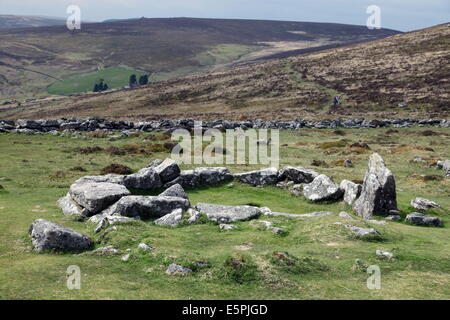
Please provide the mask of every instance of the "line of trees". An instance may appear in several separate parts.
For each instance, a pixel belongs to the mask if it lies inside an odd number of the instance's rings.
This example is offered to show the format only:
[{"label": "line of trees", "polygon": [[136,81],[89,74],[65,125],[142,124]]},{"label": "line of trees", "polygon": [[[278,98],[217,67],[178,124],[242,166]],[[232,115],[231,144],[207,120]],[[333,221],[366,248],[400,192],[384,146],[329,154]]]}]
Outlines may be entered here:
[{"label": "line of trees", "polygon": [[149,79],[148,75],[143,75],[139,77],[139,80],[137,80],[137,78],[135,74],[132,74],[130,77],[129,82],[129,86],[132,88],[136,87],[139,85],[144,85],[148,84],[149,80]]},{"label": "line of trees", "polygon": [[103,79],[100,79],[99,83],[97,83],[94,85],[93,92],[99,92],[108,90],[109,87],[108,86],[106,82],[105,83]]},{"label": "line of trees", "polygon": [[[149,82],[149,78],[148,74],[140,76],[138,80],[136,74],[132,74],[129,79],[129,87],[132,88],[137,87],[141,85],[147,85]],[[103,80],[105,79],[100,79],[99,82],[98,82],[94,85],[93,92],[100,92],[105,91],[109,89],[108,84]]]}]

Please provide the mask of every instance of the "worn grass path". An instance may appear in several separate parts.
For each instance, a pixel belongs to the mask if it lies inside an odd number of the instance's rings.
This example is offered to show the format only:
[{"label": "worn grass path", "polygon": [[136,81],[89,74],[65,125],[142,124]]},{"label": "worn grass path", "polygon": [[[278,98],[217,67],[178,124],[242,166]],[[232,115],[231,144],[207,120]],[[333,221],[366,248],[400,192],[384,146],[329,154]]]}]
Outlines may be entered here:
[{"label": "worn grass path", "polygon": [[[73,228],[93,237],[93,226],[62,215],[55,201],[67,192],[69,185],[80,176],[99,173],[102,168],[112,163],[124,164],[136,170],[147,165],[150,160],[167,156],[163,153],[114,155],[104,151],[88,154],[81,154],[76,148],[99,146],[149,145],[146,135],[111,142],[106,138],[88,138],[84,140],[67,137],[14,135],[0,134],[0,183],[4,188],[0,193],[0,299],[450,299],[450,234],[449,230],[450,184],[442,173],[423,164],[408,162],[416,155],[428,160],[449,158],[449,130],[433,128],[435,135],[425,136],[421,133],[428,128],[399,129],[397,133],[386,134],[387,129],[353,130],[304,130],[296,132],[281,132],[281,164],[310,166],[312,160],[325,160],[329,167],[317,167],[317,171],[333,176],[336,182],[345,179],[362,180],[371,152],[380,152],[396,177],[399,206],[402,211],[410,213],[409,200],[421,196],[440,203],[444,208],[429,213],[442,218],[446,224],[442,229],[411,226],[400,222],[391,222],[383,226],[361,222],[357,225],[374,227],[382,234],[383,241],[369,242],[356,239],[333,222],[344,220],[336,215],[342,210],[351,211],[344,203],[330,204],[313,204],[275,187],[255,188],[235,183],[233,189],[226,186],[188,191],[192,204],[198,201],[231,205],[250,204],[270,207],[273,211],[299,213],[330,210],[337,214],[329,217],[294,219],[279,217],[259,219],[272,221],[278,226],[286,226],[288,233],[283,237],[260,229],[258,221],[240,222],[238,231],[221,232],[217,225],[208,223],[172,228],[158,227],[149,222],[139,222],[120,226],[118,231],[109,235],[97,246],[114,245],[122,251],[132,248],[129,262],[122,262],[119,256],[104,257],[70,254],[33,253],[27,231],[32,220],[43,218]],[[163,272],[170,263],[191,265],[193,260],[208,261],[211,267],[198,270],[190,277],[170,277]],[[381,290],[367,290],[366,283],[368,275],[364,270],[353,269],[355,259],[360,259],[366,265],[379,265],[383,280]],[[250,266],[241,283],[234,281],[224,263],[230,256],[243,255]],[[284,251],[306,262],[296,271],[275,265],[270,257],[274,251]],[[81,290],[68,290],[66,270],[69,265],[79,265],[82,275]],[[391,261],[379,259],[374,253],[378,249],[394,252],[397,257]],[[140,241],[157,248],[149,254],[136,250]],[[366,142],[372,150],[349,147],[356,141]],[[341,160],[349,158],[354,162],[355,168],[340,167]],[[251,170],[251,166],[230,166],[233,172]],[[80,165],[86,172],[70,171]]]}]

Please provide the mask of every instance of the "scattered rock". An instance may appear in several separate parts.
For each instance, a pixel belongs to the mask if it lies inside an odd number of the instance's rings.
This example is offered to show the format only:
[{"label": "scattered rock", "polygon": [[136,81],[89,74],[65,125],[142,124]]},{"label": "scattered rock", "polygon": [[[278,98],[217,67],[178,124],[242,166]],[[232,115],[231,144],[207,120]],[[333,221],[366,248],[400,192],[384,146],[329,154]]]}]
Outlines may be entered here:
[{"label": "scattered rock", "polygon": [[425,163],[427,162],[420,157],[416,157],[418,156],[414,157],[411,161],[411,162],[418,163]]},{"label": "scattered rock", "polygon": [[336,201],[341,199],[343,195],[342,189],[332,181],[330,177],[322,174],[318,176],[310,183],[305,185],[303,189],[303,193],[305,197],[309,200],[317,202],[320,201]]},{"label": "scattered rock", "polygon": [[114,215],[110,216],[106,216],[106,220],[107,220],[109,225],[121,224],[125,224],[134,221],[139,220],[139,217],[135,217],[131,218],[122,216]]},{"label": "scattered rock", "polygon": [[376,250],[376,255],[384,257],[388,259],[389,260],[393,259],[396,256],[393,253],[385,251],[380,250]]},{"label": "scattered rock", "polygon": [[108,220],[105,218],[104,218],[101,220],[100,221],[96,227],[94,231],[95,234],[98,233],[108,225]]},{"label": "scattered rock", "polygon": [[157,173],[158,173],[160,177],[162,182],[165,183],[173,180],[178,177],[180,173],[180,169],[177,163],[173,160],[167,157],[164,161],[154,168]]},{"label": "scattered rock", "polygon": [[121,260],[125,262],[129,261],[130,257],[130,254],[126,254],[122,256],[121,259]]},{"label": "scattered rock", "polygon": [[186,276],[192,274],[193,271],[191,269],[175,264],[170,264],[166,271],[166,274],[171,275],[175,275]]},{"label": "scattered rock", "polygon": [[57,201],[58,206],[62,211],[64,215],[82,215],[82,211],[84,209],[76,203],[71,197],[69,193],[67,195],[61,198]]},{"label": "scattered rock", "polygon": [[319,175],[317,172],[312,169],[309,169],[301,167],[295,167],[287,166],[280,170],[278,177],[279,180],[283,180],[286,179],[290,181],[292,181],[296,183],[311,183],[314,179],[318,177]]},{"label": "scattered rock", "polygon": [[179,225],[182,221],[183,215],[183,210],[181,209],[175,209],[175,210],[168,214],[160,218],[155,221],[155,224],[160,225],[165,225],[174,227]]},{"label": "scattered rock", "polygon": [[339,217],[345,218],[351,220],[356,221],[356,219],[352,217],[349,213],[345,212],[341,212],[340,214],[339,212]]},{"label": "scattered rock", "polygon": [[375,229],[371,228],[363,228],[346,224],[339,222],[337,222],[334,224],[342,226],[350,230],[355,234],[361,237],[377,237],[380,235],[379,234]]},{"label": "scattered rock", "polygon": [[121,185],[112,183],[83,182],[81,183],[76,183],[71,186],[69,191],[71,198],[88,211],[88,215],[92,215],[98,213],[121,198],[121,197],[130,195],[130,193],[126,187]]},{"label": "scattered rock", "polygon": [[263,221],[259,221],[265,228],[265,230],[271,231],[276,234],[279,235],[285,233],[285,228],[275,227],[273,222],[267,221],[261,220]]},{"label": "scattered rock", "polygon": [[362,186],[351,181],[347,180],[342,180],[340,184],[340,188],[344,191],[344,200],[347,204],[352,205],[360,195],[361,194]]},{"label": "scattered rock", "polygon": [[208,219],[221,223],[225,223],[248,220],[257,217],[261,214],[261,210],[259,208],[251,206],[229,206],[210,204],[202,203],[198,203],[195,208],[201,213],[205,213]]},{"label": "scattered rock", "polygon": [[197,222],[201,217],[201,213],[196,210],[192,208],[189,208],[186,212],[188,217],[188,221],[187,219],[188,224],[193,224]]},{"label": "scattered rock", "polygon": [[437,203],[424,198],[416,197],[418,198],[413,199],[410,204],[413,208],[420,210],[428,210],[434,208],[440,208],[441,206]]},{"label": "scattered rock", "polygon": [[389,215],[385,218],[388,220],[393,221],[399,221],[401,220],[401,216],[399,215]]},{"label": "scattered rock", "polygon": [[220,230],[228,231],[229,230],[234,230],[239,229],[239,227],[235,225],[227,224],[220,224],[219,226]]},{"label": "scattered rock", "polygon": [[243,173],[235,174],[234,177],[243,183],[249,184],[253,186],[258,186],[273,185],[277,183],[278,179],[278,170],[275,168],[268,168],[259,170]]},{"label": "scattered rock", "polygon": [[92,240],[79,232],[72,229],[61,226],[43,219],[38,219],[31,224],[29,231],[35,251],[41,251],[51,249],[64,250],[62,251],[71,250],[85,250],[90,248],[93,244]]},{"label": "scattered rock", "polygon": [[383,215],[387,215],[390,210],[397,210],[396,189],[395,178],[390,170],[385,165],[384,161],[379,154],[375,153],[371,155],[369,162],[368,169],[365,176],[361,194],[359,198],[355,202],[353,207],[357,214],[365,219],[369,219],[374,215],[378,214]]},{"label": "scattered rock", "polygon": [[443,224],[442,220],[436,217],[430,217],[426,215],[421,213],[414,212],[412,213],[407,215],[405,221],[409,223],[414,225],[427,226],[441,227]]},{"label": "scattered rock", "polygon": [[264,226],[266,230],[273,227],[274,225],[274,223],[269,221],[262,220],[258,221],[258,222]]},{"label": "scattered rock", "polygon": [[183,198],[189,200],[188,197],[183,188],[180,184],[176,184],[166,189],[162,194],[161,192],[160,196],[167,196]]},{"label": "scattered rock", "polygon": [[138,246],[138,248],[145,251],[149,251],[154,250],[154,248],[145,244],[146,243],[140,243]]},{"label": "scattered rock", "polygon": [[112,246],[107,246],[105,247],[101,247],[94,250],[84,254],[98,255],[103,256],[112,255],[116,255],[120,254],[120,252]]},{"label": "scattered rock", "polygon": [[118,230],[116,226],[112,226],[114,227],[111,227],[107,229],[101,234],[99,238],[102,239],[108,234],[110,233]]}]

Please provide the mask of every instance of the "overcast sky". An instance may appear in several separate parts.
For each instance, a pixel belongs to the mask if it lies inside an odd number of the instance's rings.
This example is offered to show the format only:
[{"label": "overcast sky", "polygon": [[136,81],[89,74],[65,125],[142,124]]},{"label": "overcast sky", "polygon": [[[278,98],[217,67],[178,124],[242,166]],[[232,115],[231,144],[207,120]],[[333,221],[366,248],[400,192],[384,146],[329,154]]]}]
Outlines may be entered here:
[{"label": "overcast sky", "polygon": [[378,5],[381,9],[382,27],[405,31],[418,29],[450,21],[450,0],[287,0],[0,0],[0,14],[33,15],[60,17],[66,17],[66,9],[68,5],[75,4],[80,6],[82,13],[82,20],[97,21],[114,18],[157,17],[182,17],[227,18],[264,19],[298,21],[333,22],[352,24],[365,25],[368,16],[365,11],[369,5]]}]

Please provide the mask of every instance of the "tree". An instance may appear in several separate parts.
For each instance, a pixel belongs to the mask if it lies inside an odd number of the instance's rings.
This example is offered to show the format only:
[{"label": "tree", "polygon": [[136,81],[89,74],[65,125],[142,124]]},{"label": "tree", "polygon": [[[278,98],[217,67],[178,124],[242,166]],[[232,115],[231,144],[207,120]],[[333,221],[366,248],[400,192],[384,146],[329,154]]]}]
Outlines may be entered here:
[{"label": "tree", "polygon": [[96,83],[94,87],[93,92],[99,92],[103,91],[108,90],[108,86],[106,82],[104,82],[104,79],[100,79],[98,83]]},{"label": "tree", "polygon": [[137,85],[137,79],[135,74],[132,74],[130,77],[129,82],[129,86],[132,87],[136,87]]},{"label": "tree", "polygon": [[149,75],[142,75],[139,79],[139,83],[140,85],[144,85],[148,84],[149,81],[148,76]]}]

